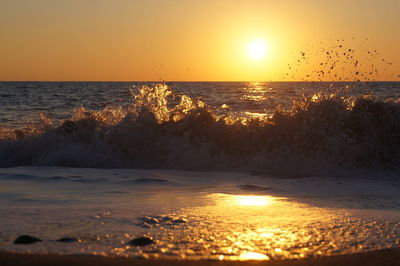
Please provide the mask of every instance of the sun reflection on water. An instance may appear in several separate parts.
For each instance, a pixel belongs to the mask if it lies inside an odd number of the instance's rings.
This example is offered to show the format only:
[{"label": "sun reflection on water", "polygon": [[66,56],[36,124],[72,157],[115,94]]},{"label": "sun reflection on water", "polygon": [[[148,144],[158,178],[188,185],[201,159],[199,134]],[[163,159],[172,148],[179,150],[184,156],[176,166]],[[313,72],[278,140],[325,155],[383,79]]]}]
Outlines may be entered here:
[{"label": "sun reflection on water", "polygon": [[244,252],[238,256],[238,260],[269,260],[269,257],[266,255],[260,253],[254,252]]},{"label": "sun reflection on water", "polygon": [[261,207],[270,205],[276,203],[277,201],[285,199],[286,198],[280,197],[275,197],[267,195],[237,195],[218,193],[212,193],[214,194],[209,194],[208,197],[215,201],[216,205],[224,205],[226,206],[231,205],[246,206],[250,206]]},{"label": "sun reflection on water", "polygon": [[254,83],[250,83],[248,87],[244,88],[243,87],[243,91],[244,95],[240,98],[241,100],[258,102],[259,101],[263,101],[267,100],[267,94],[271,89],[264,84],[259,82],[252,82]]},{"label": "sun reflection on water", "polygon": [[[388,223],[387,231],[382,231],[379,224],[371,223],[349,216],[347,211],[339,209],[320,208],[310,205],[297,202],[287,198],[264,195],[243,195],[219,193],[202,194],[197,204],[158,216],[146,216],[146,228],[148,235],[156,239],[156,244],[147,247],[139,248],[128,246],[122,249],[116,249],[112,251],[115,255],[142,256],[153,258],[170,258],[232,260],[242,261],[251,260],[265,260],[298,259],[315,256],[352,253],[368,250],[379,247],[373,235],[383,233],[395,241],[398,235],[398,229]],[[385,239],[382,247],[389,245]],[[358,242],[353,242],[356,235]],[[187,196],[193,200],[193,195]]]},{"label": "sun reflection on water", "polygon": [[262,196],[242,195],[233,195],[232,197],[235,202],[239,205],[250,206],[266,206],[272,204],[273,200],[273,198],[269,196]]}]

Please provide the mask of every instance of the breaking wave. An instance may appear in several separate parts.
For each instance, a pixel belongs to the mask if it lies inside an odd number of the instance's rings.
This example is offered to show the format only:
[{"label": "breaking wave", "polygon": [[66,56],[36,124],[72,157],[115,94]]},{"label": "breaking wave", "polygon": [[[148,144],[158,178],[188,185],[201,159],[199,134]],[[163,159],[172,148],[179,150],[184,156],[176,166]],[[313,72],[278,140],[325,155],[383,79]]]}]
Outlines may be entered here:
[{"label": "breaking wave", "polygon": [[114,168],[161,168],[211,170],[246,170],[267,172],[314,173],[322,173],[328,169],[384,169],[397,170],[400,165],[400,103],[379,101],[371,97],[360,97],[346,98],[333,95],[326,96],[318,95],[298,101],[291,110],[276,110],[274,115],[270,117],[249,119],[233,114],[217,115],[214,109],[199,100],[184,95],[174,94],[164,83],[152,86],[144,86],[136,91],[132,91],[133,100],[130,106],[109,106],[100,111],[90,111],[83,108],[75,110],[69,119],[57,124],[44,115],[23,129],[0,129],[0,167],[9,167],[31,165]]}]

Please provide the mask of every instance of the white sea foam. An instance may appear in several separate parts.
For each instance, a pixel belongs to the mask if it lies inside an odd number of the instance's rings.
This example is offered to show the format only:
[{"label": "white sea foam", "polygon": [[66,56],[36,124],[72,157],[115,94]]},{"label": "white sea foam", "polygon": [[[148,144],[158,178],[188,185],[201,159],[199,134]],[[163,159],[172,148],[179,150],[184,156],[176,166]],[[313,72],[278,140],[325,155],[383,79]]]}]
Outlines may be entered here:
[{"label": "white sea foam", "polygon": [[38,165],[113,168],[119,167],[138,168],[154,168],[236,170],[250,170],[288,174],[324,174],[341,169],[397,170],[400,164],[400,105],[395,102],[376,100],[370,97],[355,97],[345,98],[334,95],[315,95],[297,102],[291,111],[281,111],[277,109],[272,117],[248,118],[229,113],[222,115],[217,115],[212,108],[200,100],[185,95],[175,94],[165,85],[145,86],[133,94],[132,104],[128,106],[110,106],[98,111],[90,111],[83,108],[76,109],[71,117],[58,126],[44,115],[36,122],[23,129],[17,130],[2,129],[0,144],[0,166]]}]

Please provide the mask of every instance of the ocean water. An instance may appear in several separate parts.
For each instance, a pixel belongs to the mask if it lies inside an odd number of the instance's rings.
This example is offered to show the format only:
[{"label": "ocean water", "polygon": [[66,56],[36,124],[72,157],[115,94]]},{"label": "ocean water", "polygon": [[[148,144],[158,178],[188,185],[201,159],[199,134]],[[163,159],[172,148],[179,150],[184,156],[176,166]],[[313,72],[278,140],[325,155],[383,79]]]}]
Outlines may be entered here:
[{"label": "ocean water", "polygon": [[[0,82],[0,251],[72,254],[87,254],[149,258],[242,260],[294,259],[350,253],[398,247],[400,236],[400,180],[397,175],[400,164],[400,82],[339,83],[315,82],[283,83],[192,82],[148,83],[122,82]],[[26,245],[12,243],[18,236],[26,234],[41,238],[42,242]],[[152,238],[154,243],[144,247],[131,246],[128,241],[143,236]],[[77,239],[70,244],[56,241],[64,237]]]},{"label": "ocean water", "polygon": [[[212,107],[217,114],[224,114],[228,112],[234,112],[246,117],[272,115],[277,108],[290,109],[296,101],[321,93],[326,95],[335,94],[345,97],[353,97],[369,95],[373,96],[377,99],[384,101],[390,99],[397,101],[400,96],[400,82],[293,82],[167,82],[166,84],[174,93],[187,95],[193,98],[199,98]],[[145,86],[151,86],[161,83],[149,82],[0,82],[0,120],[2,128],[16,128],[23,127],[42,113],[57,121],[70,118],[74,109],[83,107],[89,110],[100,110],[108,106],[128,106],[133,104],[131,94],[135,93],[135,89]]]},{"label": "ocean water", "polygon": [[0,86],[0,166],[44,165],[49,166],[144,168],[205,169],[279,171],[293,165],[307,173],[311,171],[321,173],[326,169],[351,168],[396,170],[400,162],[400,111],[399,104],[400,82],[334,83],[317,82],[283,83],[182,82],[160,83],[76,82],[2,82]]}]

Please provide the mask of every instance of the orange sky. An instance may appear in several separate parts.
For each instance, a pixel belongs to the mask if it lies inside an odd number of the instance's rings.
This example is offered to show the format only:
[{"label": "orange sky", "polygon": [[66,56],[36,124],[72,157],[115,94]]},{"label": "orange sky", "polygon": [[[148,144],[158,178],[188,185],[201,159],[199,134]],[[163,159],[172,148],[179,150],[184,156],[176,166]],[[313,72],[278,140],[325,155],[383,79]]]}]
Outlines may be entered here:
[{"label": "orange sky", "polygon": [[[331,0],[276,1],[194,0],[52,0],[0,0],[0,80],[71,80],[154,81],[161,80],[172,81],[221,81],[318,80],[316,72],[321,67],[325,74],[328,67],[325,48],[334,51],[347,48],[354,50],[356,59],[345,62],[339,62],[335,74],[348,79],[360,78],[353,73],[361,72],[367,75],[372,69],[379,69],[378,73],[371,74],[371,79],[384,80],[400,80],[400,22],[399,18],[400,0]],[[249,43],[260,38],[267,44],[266,56],[261,60],[255,60],[249,57],[246,50]],[[308,58],[298,61],[301,51],[306,51]],[[335,79],[334,72],[321,78],[329,80]],[[355,68],[354,60],[361,62]]]}]

